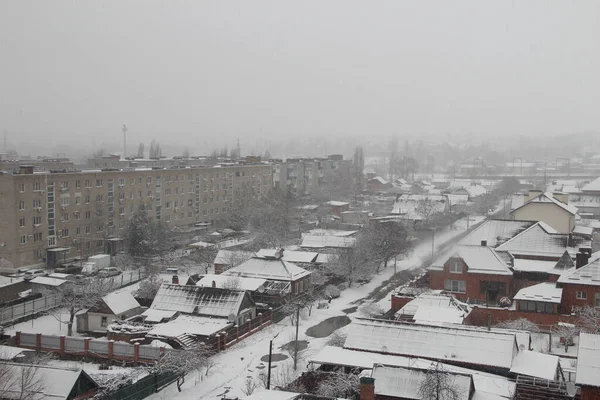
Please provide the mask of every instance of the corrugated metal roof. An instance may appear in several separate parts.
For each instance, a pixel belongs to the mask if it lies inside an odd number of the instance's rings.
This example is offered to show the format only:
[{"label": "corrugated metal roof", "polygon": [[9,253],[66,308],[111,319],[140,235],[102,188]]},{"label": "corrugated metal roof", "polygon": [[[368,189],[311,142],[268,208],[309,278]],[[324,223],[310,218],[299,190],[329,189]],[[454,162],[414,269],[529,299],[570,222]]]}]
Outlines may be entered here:
[{"label": "corrugated metal roof", "polygon": [[580,385],[587,385],[596,387],[600,387],[600,381],[598,378],[600,375],[600,335],[582,332],[579,337],[578,348],[578,356],[576,374],[576,383]]},{"label": "corrugated metal roof", "polygon": [[388,323],[383,321],[361,320],[354,323],[348,334],[345,344],[345,348],[390,354],[410,356],[480,365],[494,366],[500,368],[510,369],[513,358],[517,351],[515,334],[457,329],[446,327],[435,327],[407,324]]},{"label": "corrugated metal roof", "polygon": [[237,276],[253,278],[260,278],[270,280],[291,281],[295,281],[309,275],[310,272],[292,263],[283,260],[271,259],[252,258],[238,266],[230,269],[224,272],[224,275]]},{"label": "corrugated metal roof", "polygon": [[506,220],[487,220],[462,239],[460,240],[459,244],[464,245],[480,245],[483,240],[487,241],[487,246],[494,248],[517,235],[536,223],[532,221]]}]

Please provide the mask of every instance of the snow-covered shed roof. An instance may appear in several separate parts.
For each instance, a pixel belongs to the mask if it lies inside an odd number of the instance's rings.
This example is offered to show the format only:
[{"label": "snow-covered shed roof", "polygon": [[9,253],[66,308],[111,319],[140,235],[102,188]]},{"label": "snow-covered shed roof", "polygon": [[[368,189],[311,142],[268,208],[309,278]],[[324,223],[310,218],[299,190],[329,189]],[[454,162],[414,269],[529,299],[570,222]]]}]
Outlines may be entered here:
[{"label": "snow-covered shed roof", "polygon": [[336,201],[329,201],[325,204],[332,206],[336,206],[338,207],[340,206],[344,206],[348,205],[349,207],[349,203],[348,202]]},{"label": "snow-covered shed roof", "polygon": [[574,227],[573,232],[575,234],[587,236],[591,236],[593,233],[593,229],[592,227],[584,226],[579,226],[579,225]]},{"label": "snow-covered shed roof", "polygon": [[275,259],[252,258],[235,267],[228,270],[223,273],[225,275],[265,279],[269,280],[288,281],[295,281],[307,276],[311,273],[295,264],[286,261]]},{"label": "snow-covered shed roof", "polygon": [[513,259],[513,270],[519,272],[531,272],[548,273],[554,269],[556,262],[554,261],[541,260],[521,259]]},{"label": "snow-covered shed roof", "polygon": [[417,310],[413,317],[414,321],[419,324],[462,324],[468,312],[457,308],[426,306],[420,306]]},{"label": "snow-covered shed roof", "polygon": [[219,250],[215,257],[214,264],[231,264],[233,260],[238,261],[236,260],[244,261],[252,257],[253,253],[252,252],[237,250]]},{"label": "snow-covered shed roof", "polygon": [[514,300],[522,300],[544,302],[560,304],[562,296],[563,289],[556,287],[556,284],[552,282],[545,282],[520,289],[514,297]]},{"label": "snow-covered shed roof", "polygon": [[[92,378],[81,369],[73,369],[52,367],[39,364],[35,366],[36,372],[36,380],[39,376],[40,381],[43,382],[40,393],[35,393],[30,400],[55,399],[68,399],[77,383],[81,379],[86,380],[88,386],[92,389],[97,388],[97,385]],[[3,382],[2,396],[8,398],[21,398],[22,390],[19,380],[11,380],[8,382]],[[3,365],[8,371],[11,376],[20,376],[24,373],[20,370],[31,367],[31,365],[23,363],[3,363]]]},{"label": "snow-covered shed roof", "polygon": [[8,286],[14,284],[25,281],[22,279],[24,278],[14,278],[3,276],[0,275],[0,287]]},{"label": "snow-covered shed roof", "polygon": [[380,176],[376,176],[368,180],[377,182],[381,184],[388,184],[388,181],[383,178]]},{"label": "snow-covered shed roof", "polygon": [[573,256],[578,252],[580,247],[591,247],[591,243],[589,239],[576,235],[562,234],[558,233],[543,222],[538,222],[533,225],[511,239],[497,247],[496,250],[509,252],[514,255],[534,255],[559,258],[566,250]]},{"label": "snow-covered shed roof", "polygon": [[579,337],[578,348],[578,356],[575,382],[579,385],[587,385],[596,387],[600,387],[600,381],[598,378],[600,375],[600,335],[596,334],[581,332]]},{"label": "snow-covered shed roof", "polygon": [[600,252],[596,252],[591,257],[586,265],[578,269],[573,268],[560,276],[558,280],[559,283],[569,283],[583,285],[600,286]]},{"label": "snow-covered shed roof", "polygon": [[345,230],[331,229],[315,228],[317,229],[312,229],[304,234],[303,236],[309,235],[324,236],[336,236],[347,237],[355,235],[359,231],[355,230]]},{"label": "snow-covered shed roof", "polygon": [[[398,398],[419,400],[423,397],[420,391],[421,386],[427,378],[427,370],[412,368],[393,367],[376,365],[372,371],[371,377],[375,379],[375,386],[374,390],[376,395],[393,397]],[[453,398],[455,400],[469,400],[474,389],[473,381],[471,375],[466,375],[448,372],[446,376],[450,385],[454,389],[456,394]]]},{"label": "snow-covered shed roof", "polygon": [[199,316],[181,315],[174,320],[161,324],[155,325],[148,333],[149,335],[167,337],[176,337],[187,334],[193,335],[210,336],[227,328],[234,324],[226,319],[218,318],[212,318]]},{"label": "snow-covered shed roof", "polygon": [[37,284],[54,287],[58,287],[66,284],[70,282],[63,279],[52,278],[43,276],[40,276],[35,278],[30,281],[32,283]]},{"label": "snow-covered shed roof", "polygon": [[207,274],[200,279],[196,284],[198,286],[212,287],[214,281],[214,283],[216,288],[230,288],[251,291],[257,291],[261,286],[264,287],[266,283],[266,279],[239,277],[221,274],[219,275]]},{"label": "snow-covered shed roof", "polygon": [[468,273],[490,274],[501,275],[512,275],[512,271],[508,267],[508,266],[497,253],[494,249],[484,246],[469,246],[459,245],[454,247],[437,259],[434,262],[429,268],[429,270],[442,270],[446,262],[452,258],[461,258],[468,267]]},{"label": "snow-covered shed roof", "polygon": [[544,192],[511,211],[512,214],[517,210],[530,204],[541,203],[553,204],[557,206],[567,212],[573,215],[576,215],[578,210],[575,206],[568,204],[562,202],[555,198],[553,194],[549,192]]},{"label": "snow-covered shed roof", "polygon": [[161,310],[149,308],[149,309],[145,310],[141,315],[145,317],[144,322],[152,323],[156,323],[160,322],[164,319],[171,319],[179,311],[167,310]]},{"label": "snow-covered shed roof", "polygon": [[488,247],[496,247],[517,235],[536,223],[532,221],[508,220],[487,220],[476,228],[466,236],[460,240],[459,244],[464,245],[480,245],[482,241],[486,241]]},{"label": "snow-covered shed roof", "polygon": [[8,361],[13,360],[21,355],[22,353],[26,352],[30,352],[34,350],[32,350],[11,346],[4,345],[0,345],[0,360]]},{"label": "snow-covered shed roof", "polygon": [[340,236],[328,235],[305,235],[302,242],[301,247],[308,248],[348,248],[354,246],[357,238]]},{"label": "snow-covered shed roof", "polygon": [[159,289],[153,302],[150,308],[167,311],[177,311],[188,314],[198,314],[202,315],[227,318],[231,314],[238,315],[243,301],[246,295],[245,291],[218,288],[183,285],[162,284]]},{"label": "snow-covered shed roof", "polygon": [[550,380],[556,380],[559,366],[559,357],[552,355],[526,350],[520,350],[513,360],[513,364],[511,368],[510,372],[519,375],[523,375]]},{"label": "snow-covered shed roof", "polygon": [[[431,360],[420,358],[408,357],[353,350],[331,346],[326,346],[318,353],[309,358],[309,363],[328,365],[335,365],[365,369],[371,369],[376,364],[380,365],[393,366],[423,368],[428,368],[433,364]],[[497,375],[447,364],[442,364],[445,370],[471,375],[475,384],[476,393],[484,394],[496,398],[500,398],[511,399],[515,391],[515,383],[507,378]]]},{"label": "snow-covered shed roof", "polygon": [[600,191],[600,177],[594,180],[586,185],[582,188],[582,191],[587,192],[593,192]]},{"label": "snow-covered shed roof", "polygon": [[479,365],[494,366],[499,368],[510,369],[513,357],[517,354],[517,347],[515,335],[495,332],[457,329],[448,327],[434,327],[422,325],[391,323],[383,321],[361,320],[354,323],[348,334],[344,347],[350,349],[426,358],[438,360],[448,360],[470,364]]},{"label": "snow-covered shed roof", "polygon": [[130,292],[126,290],[122,290],[124,291],[110,293],[102,298],[103,301],[112,312],[117,316],[126,312],[140,307],[140,305]]}]

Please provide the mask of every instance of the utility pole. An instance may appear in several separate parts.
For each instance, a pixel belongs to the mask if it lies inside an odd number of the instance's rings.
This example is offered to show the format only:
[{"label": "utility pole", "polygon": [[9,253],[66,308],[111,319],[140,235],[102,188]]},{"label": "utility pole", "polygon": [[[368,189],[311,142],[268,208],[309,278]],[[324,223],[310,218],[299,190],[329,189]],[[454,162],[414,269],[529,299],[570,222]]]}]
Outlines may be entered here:
[{"label": "utility pole", "polygon": [[128,129],[126,125],[125,124],[122,126],[123,136],[123,158],[125,159],[127,155],[126,150],[126,133]]},{"label": "utility pole", "polygon": [[431,256],[432,262],[434,261],[435,237],[435,228],[431,228],[432,232],[432,239]]},{"label": "utility pole", "polygon": [[295,335],[294,354],[294,370],[297,370],[298,350],[299,344],[298,345],[299,325],[300,309],[300,305],[298,305],[296,311],[296,331]]},{"label": "utility pole", "polygon": [[272,351],[272,347],[273,341],[271,338],[270,343],[269,350],[268,367],[267,382],[266,389],[268,390],[270,389],[271,371]]}]

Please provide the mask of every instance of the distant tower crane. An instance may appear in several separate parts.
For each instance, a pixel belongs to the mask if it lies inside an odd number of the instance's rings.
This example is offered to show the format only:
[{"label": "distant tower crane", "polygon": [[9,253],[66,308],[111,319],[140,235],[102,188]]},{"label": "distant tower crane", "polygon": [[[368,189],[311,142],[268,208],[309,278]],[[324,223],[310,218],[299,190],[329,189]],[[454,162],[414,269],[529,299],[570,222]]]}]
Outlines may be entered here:
[{"label": "distant tower crane", "polygon": [[128,129],[126,125],[125,124],[122,126],[123,136],[123,158],[125,159],[127,155],[126,150],[126,133]]}]

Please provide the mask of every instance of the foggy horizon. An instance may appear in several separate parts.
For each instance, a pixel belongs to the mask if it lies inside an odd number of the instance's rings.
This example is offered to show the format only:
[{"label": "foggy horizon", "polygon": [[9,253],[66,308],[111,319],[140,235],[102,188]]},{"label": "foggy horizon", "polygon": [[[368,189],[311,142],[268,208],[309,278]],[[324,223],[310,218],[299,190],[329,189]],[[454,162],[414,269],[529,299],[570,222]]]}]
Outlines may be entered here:
[{"label": "foggy horizon", "polygon": [[[494,142],[500,136],[546,136],[599,131],[600,116],[595,109],[600,102],[600,3],[590,1],[577,3],[532,1],[380,2],[191,2],[166,3],[153,1],[97,2],[9,2],[0,5],[0,29],[2,40],[0,132],[6,130],[8,144],[27,154],[29,146],[55,149],[62,145],[90,150],[104,143],[122,143],[121,125],[128,125],[128,152],[134,152],[139,142],[149,143],[154,137],[165,147],[188,147],[195,153],[234,144],[238,136],[247,149],[298,139],[329,137],[357,144],[364,138],[387,141],[390,136],[428,138],[464,137],[470,134],[478,140]],[[318,152],[339,153],[332,147]]]}]

